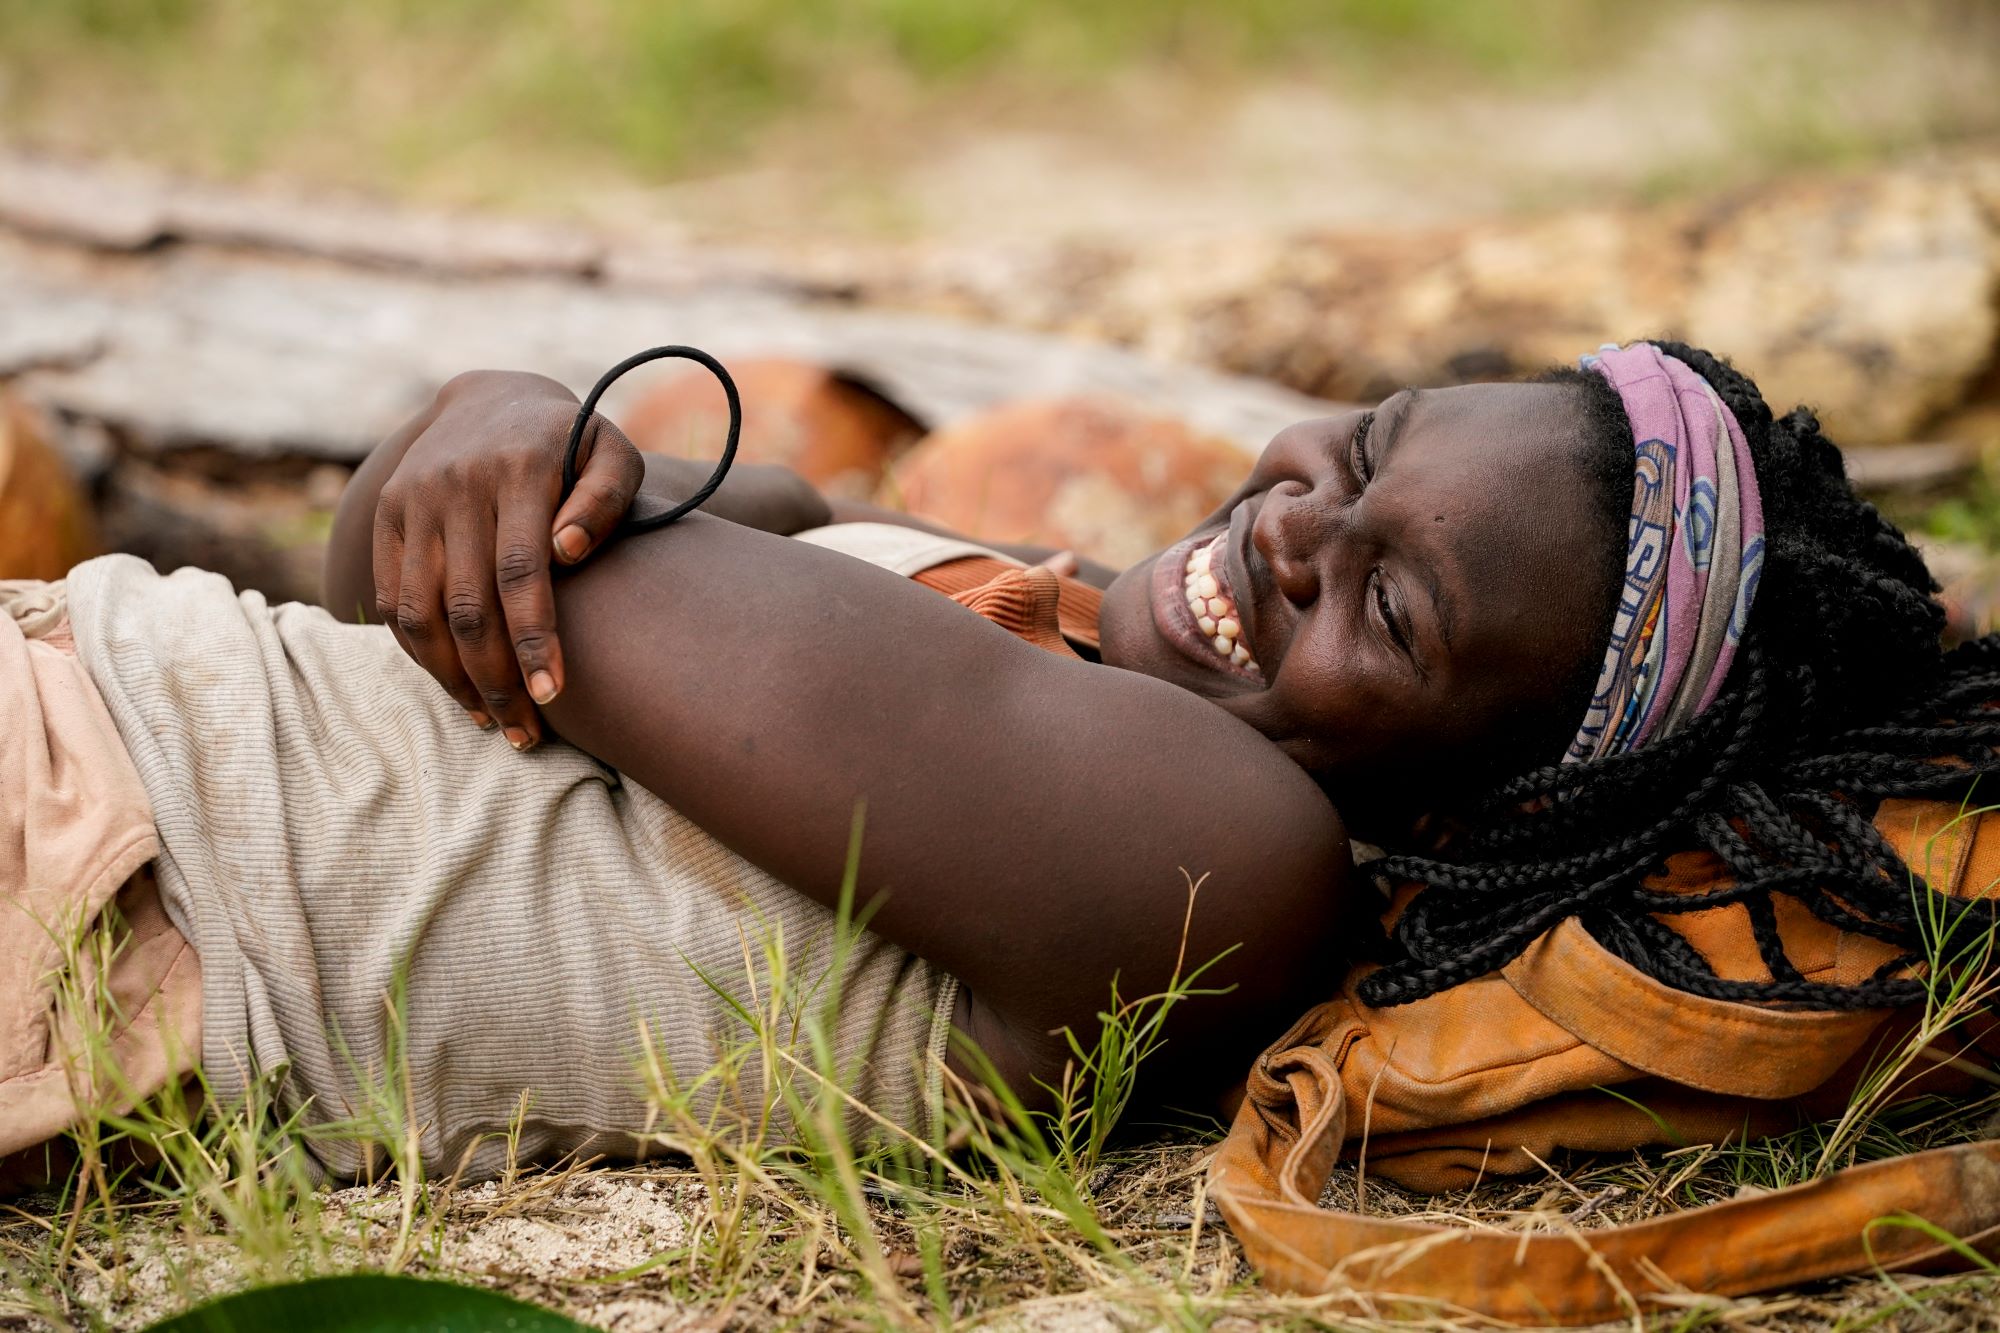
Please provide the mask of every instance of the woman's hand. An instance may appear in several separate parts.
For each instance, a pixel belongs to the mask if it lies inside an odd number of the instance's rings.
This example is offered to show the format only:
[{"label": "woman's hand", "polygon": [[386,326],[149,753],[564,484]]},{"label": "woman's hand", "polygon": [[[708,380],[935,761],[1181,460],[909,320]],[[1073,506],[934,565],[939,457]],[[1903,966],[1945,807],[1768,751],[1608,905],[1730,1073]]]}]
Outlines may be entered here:
[{"label": "woman's hand", "polygon": [[[551,565],[579,565],[611,542],[630,509],[657,513],[693,495],[710,477],[712,462],[638,453],[616,424],[594,416],[579,446],[579,484],[558,509],[562,456],[579,403],[562,384],[535,374],[486,371],[464,374],[447,383],[428,407],[381,444],[357,470],[337,510],[326,557],[326,604],[335,614],[388,624],[406,650],[483,726],[501,726],[516,748],[528,748],[544,735],[539,708],[565,688],[565,664],[556,628]],[[832,521],[828,502],[787,467],[739,462],[704,506],[705,514],[785,536]]]},{"label": "woman's hand", "polygon": [[579,402],[566,387],[542,376],[516,372],[473,372],[451,379],[424,413],[403,428],[383,452],[398,453],[374,510],[372,533],[373,606],[406,649],[481,726],[499,726],[515,749],[529,748],[543,736],[538,706],[556,698],[564,686],[564,665],[556,623],[551,560],[573,565],[585,560],[614,533],[640,489],[646,466],[628,438],[602,415],[593,417],[579,448],[577,485],[566,501],[561,496],[563,454]]}]

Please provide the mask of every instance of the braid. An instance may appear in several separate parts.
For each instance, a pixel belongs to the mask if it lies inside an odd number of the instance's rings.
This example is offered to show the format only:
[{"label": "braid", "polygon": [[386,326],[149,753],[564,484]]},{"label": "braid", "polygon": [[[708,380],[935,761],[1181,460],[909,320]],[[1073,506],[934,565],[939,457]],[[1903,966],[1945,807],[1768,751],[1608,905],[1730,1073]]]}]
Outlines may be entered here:
[{"label": "braid", "polygon": [[[1747,376],[1703,350],[1664,340],[1656,345],[1703,376],[1736,418],[1752,451],[1765,510],[1766,550],[1759,596],[1732,677],[1710,707],[1681,734],[1598,760],[1550,765],[1500,783],[1463,815],[1462,829],[1443,854],[1388,856],[1373,867],[1384,881],[1422,886],[1394,926],[1383,966],[1361,981],[1360,998],[1373,1006],[1412,1001],[1506,965],[1550,927],[1574,916],[1611,952],[1662,982],[1710,998],[1844,1009],[1900,1005],[1922,997],[1925,983],[1909,974],[1932,927],[1915,898],[1929,888],[1872,824],[1873,807],[1887,797],[1965,800],[2000,760],[2000,634],[1942,652],[1943,613],[1921,554],[1847,482],[1840,454],[1805,407],[1777,419]],[[1784,893],[1833,926],[1901,946],[1905,954],[1859,985],[1838,986],[1806,980],[1785,953],[1773,894]],[[1769,981],[1723,980],[1687,939],[1660,918],[1741,903]],[[1556,375],[1583,388],[1604,455],[1630,487],[1631,428],[1613,392],[1610,418],[1598,376]],[[1700,894],[1663,893],[1645,882],[1673,853],[1706,848],[1728,868],[1730,882]],[[2000,920],[1994,902],[1973,900],[1954,909]]]}]

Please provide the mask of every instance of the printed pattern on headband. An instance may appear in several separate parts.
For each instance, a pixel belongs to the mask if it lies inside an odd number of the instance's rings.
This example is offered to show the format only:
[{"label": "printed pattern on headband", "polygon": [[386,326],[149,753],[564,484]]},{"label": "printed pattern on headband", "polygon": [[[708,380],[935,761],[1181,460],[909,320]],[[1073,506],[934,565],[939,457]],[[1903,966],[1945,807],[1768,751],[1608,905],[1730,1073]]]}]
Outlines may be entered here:
[{"label": "printed pattern on headband", "polygon": [[1605,734],[1615,737],[1629,732],[1650,703],[1659,676],[1647,670],[1648,649],[1657,636],[1666,592],[1663,574],[1673,529],[1672,498],[1673,446],[1663,440],[1653,439],[1637,443],[1633,509],[1629,522],[1625,571],[1610,641],[1586,717],[1570,750],[1589,745],[1586,754],[1596,752]]},{"label": "printed pattern on headband", "polygon": [[1625,752],[1653,738],[1678,733],[1716,698],[1743,636],[1762,568],[1764,549],[1761,501],[1749,448],[1735,419],[1708,383],[1686,365],[1644,342],[1582,358],[1582,367],[1604,375],[1618,391],[1635,434],[1635,479],[1623,583],[1614,624],[1589,709],[1564,759],[1572,762]]}]

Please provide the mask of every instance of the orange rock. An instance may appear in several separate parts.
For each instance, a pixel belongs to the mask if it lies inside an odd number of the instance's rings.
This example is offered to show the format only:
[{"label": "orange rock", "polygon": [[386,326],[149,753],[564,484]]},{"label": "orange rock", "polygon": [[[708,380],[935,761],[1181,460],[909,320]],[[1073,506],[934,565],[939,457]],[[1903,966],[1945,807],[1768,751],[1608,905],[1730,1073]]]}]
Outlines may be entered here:
[{"label": "orange rock", "polygon": [[1177,420],[1152,415],[1114,400],[1078,397],[1017,403],[997,408],[930,436],[909,453],[896,468],[883,498],[911,513],[990,541],[1034,543],[1070,549],[1116,566],[1130,565],[1176,540],[1236,490],[1252,466],[1249,456],[1225,441],[1199,435]]},{"label": "orange rock", "polygon": [[[744,422],[738,457],[746,461],[789,466],[828,495],[862,499],[875,492],[892,457],[922,434],[922,427],[902,409],[854,378],[815,365],[782,359],[753,359],[728,363],[742,399]],[[719,454],[727,425],[726,401],[719,383],[707,371],[697,369],[675,376],[642,398],[620,423],[640,449],[677,456],[711,458]]]},{"label": "orange rock", "polygon": [[86,501],[59,456],[47,442],[39,419],[24,405],[0,393],[0,579],[58,579],[74,565],[98,553],[93,523]]}]

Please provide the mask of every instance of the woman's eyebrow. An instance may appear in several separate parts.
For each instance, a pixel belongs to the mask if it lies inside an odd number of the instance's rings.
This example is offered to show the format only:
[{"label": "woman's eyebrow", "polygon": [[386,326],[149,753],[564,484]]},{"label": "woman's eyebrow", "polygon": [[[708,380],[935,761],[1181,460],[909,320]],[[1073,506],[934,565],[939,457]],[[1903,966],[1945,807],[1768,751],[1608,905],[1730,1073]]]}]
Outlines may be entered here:
[{"label": "woman's eyebrow", "polygon": [[1418,576],[1425,586],[1431,600],[1438,635],[1448,653],[1454,649],[1453,635],[1455,621],[1453,605],[1443,586],[1434,563],[1428,560],[1415,561]]},{"label": "woman's eyebrow", "polygon": [[1376,451],[1375,465],[1378,469],[1390,456],[1417,400],[1423,391],[1416,388],[1406,388],[1392,396],[1386,409],[1378,407],[1376,425],[1382,432]]}]

